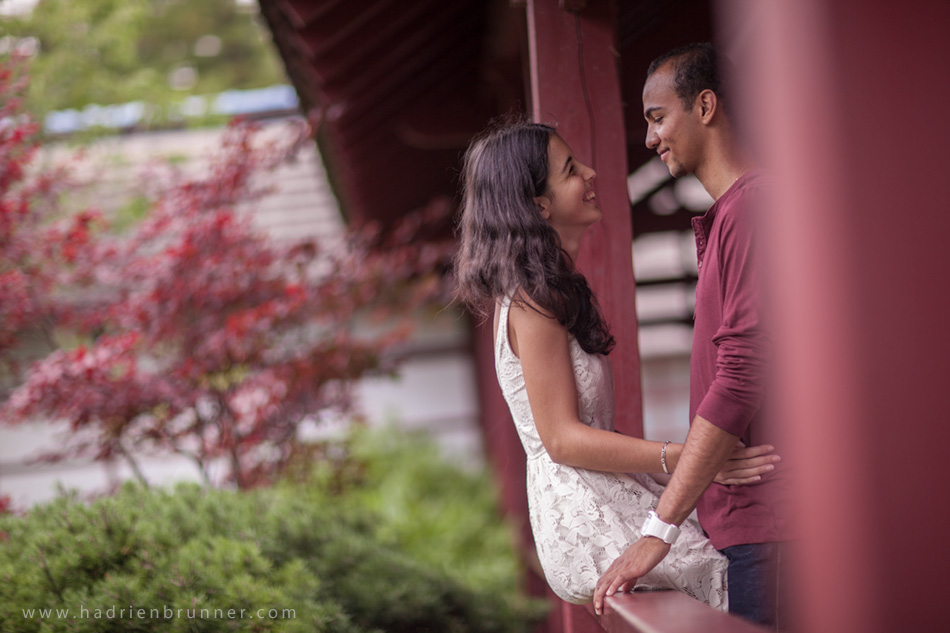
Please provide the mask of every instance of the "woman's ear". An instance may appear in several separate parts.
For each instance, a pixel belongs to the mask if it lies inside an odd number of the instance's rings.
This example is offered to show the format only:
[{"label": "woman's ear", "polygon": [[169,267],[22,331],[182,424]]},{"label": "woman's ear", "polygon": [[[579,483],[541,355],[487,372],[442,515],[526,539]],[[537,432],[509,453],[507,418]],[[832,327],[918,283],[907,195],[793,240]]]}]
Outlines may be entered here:
[{"label": "woman's ear", "polygon": [[534,198],[535,203],[541,216],[546,220],[550,220],[550,210],[549,212],[550,201],[547,196],[542,195]]}]

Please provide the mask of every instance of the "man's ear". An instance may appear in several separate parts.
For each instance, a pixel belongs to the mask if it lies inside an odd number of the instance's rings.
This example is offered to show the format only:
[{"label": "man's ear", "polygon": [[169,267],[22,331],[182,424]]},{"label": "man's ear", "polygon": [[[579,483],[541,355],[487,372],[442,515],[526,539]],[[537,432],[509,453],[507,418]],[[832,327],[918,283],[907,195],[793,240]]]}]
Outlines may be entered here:
[{"label": "man's ear", "polygon": [[698,105],[700,109],[701,119],[704,124],[709,124],[713,119],[718,109],[718,97],[712,90],[706,89],[701,92],[697,97]]},{"label": "man's ear", "polygon": [[542,217],[546,220],[550,220],[550,210],[549,212],[550,201],[547,196],[542,195],[534,198],[534,201]]}]

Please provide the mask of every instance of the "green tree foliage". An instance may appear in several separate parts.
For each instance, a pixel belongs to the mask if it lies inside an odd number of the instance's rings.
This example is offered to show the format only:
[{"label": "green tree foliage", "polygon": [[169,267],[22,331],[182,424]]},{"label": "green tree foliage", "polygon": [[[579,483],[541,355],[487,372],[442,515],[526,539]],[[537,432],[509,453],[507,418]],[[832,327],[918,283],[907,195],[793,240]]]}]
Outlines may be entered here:
[{"label": "green tree foliage", "polygon": [[[6,48],[31,36],[39,42],[31,67],[32,78],[26,108],[39,118],[51,110],[80,109],[89,104],[115,104],[141,100],[162,108],[181,101],[185,96],[210,94],[231,89],[253,89],[287,82],[266,30],[258,24],[258,15],[232,0],[203,0],[196,2],[181,0],[40,0],[31,14],[0,19],[0,37],[9,36]],[[182,67],[196,70],[196,83],[178,91],[169,85],[169,75]],[[214,38],[219,38],[220,49],[215,53]]]},{"label": "green tree foliage", "polygon": [[[460,473],[419,443],[357,440],[353,455],[309,479],[307,483],[241,493],[181,485],[173,491],[151,491],[127,484],[117,495],[86,504],[69,497],[33,509],[27,517],[0,516],[0,630],[7,632],[56,631],[329,631],[345,633],[379,632],[524,632],[539,615],[539,605],[516,600],[514,561],[505,526],[497,520],[494,498],[485,476]],[[409,525],[403,520],[419,505],[446,509],[438,528],[468,534],[467,522],[481,530],[483,543],[437,540],[431,543],[426,557],[406,538]],[[380,511],[370,501],[378,472],[385,470],[401,481],[420,469],[441,477],[439,485],[398,495],[407,514]],[[245,620],[213,617],[214,610],[245,609]],[[259,609],[274,610],[274,617],[258,618]],[[56,609],[70,609],[70,616],[56,616]],[[414,528],[426,533],[432,528],[424,523]],[[478,560],[483,570],[469,574]],[[55,610],[44,618],[38,608]],[[200,609],[208,609],[209,617],[200,617]]]}]

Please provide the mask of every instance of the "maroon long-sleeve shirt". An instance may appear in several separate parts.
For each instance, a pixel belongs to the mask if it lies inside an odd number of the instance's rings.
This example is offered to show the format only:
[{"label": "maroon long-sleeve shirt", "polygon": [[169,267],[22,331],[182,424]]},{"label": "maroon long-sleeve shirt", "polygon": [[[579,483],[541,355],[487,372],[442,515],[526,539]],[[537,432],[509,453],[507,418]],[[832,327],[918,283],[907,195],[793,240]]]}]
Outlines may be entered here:
[{"label": "maroon long-sleeve shirt", "polygon": [[[716,426],[739,437],[747,446],[776,442],[766,425],[763,405],[771,345],[765,318],[765,303],[762,266],[757,251],[761,245],[758,226],[761,216],[760,201],[765,185],[765,175],[760,171],[751,171],[738,179],[710,208],[704,216],[692,219],[696,240],[699,270],[696,297],[694,336],[691,359],[690,400],[690,420],[698,414]],[[704,493],[697,506],[700,523],[718,550],[734,545],[783,540],[785,508],[777,494],[784,484],[779,469],[764,478],[764,483],[756,485],[726,486],[714,483]]]}]

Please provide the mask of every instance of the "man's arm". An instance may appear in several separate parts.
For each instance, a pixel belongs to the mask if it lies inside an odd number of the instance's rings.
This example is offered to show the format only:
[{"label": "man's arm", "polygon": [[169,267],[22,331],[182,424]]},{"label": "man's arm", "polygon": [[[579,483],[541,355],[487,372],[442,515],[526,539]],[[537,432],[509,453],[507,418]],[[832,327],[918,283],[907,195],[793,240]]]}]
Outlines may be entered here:
[{"label": "man's arm", "polygon": [[[656,512],[662,521],[678,525],[688,516],[705,490],[726,461],[761,406],[771,343],[762,308],[764,304],[761,261],[756,234],[760,216],[759,183],[745,185],[738,198],[718,209],[717,242],[719,248],[720,278],[711,278],[722,298],[721,313],[706,316],[718,325],[710,340],[716,348],[716,375],[698,404],[682,455],[668,487],[661,496]],[[655,537],[643,537],[633,544],[616,560],[599,580],[594,593],[595,611],[601,613],[605,596],[634,585],[636,580],[652,570],[669,552],[670,546]],[[697,289],[697,324],[704,305]]]},{"label": "man's arm", "polygon": [[[689,516],[702,494],[725,463],[740,439],[719,428],[700,416],[696,416],[691,426],[683,452],[669,485],[661,496],[656,512],[663,522],[679,525]],[[597,614],[602,613],[604,598],[618,591],[626,590],[656,566],[669,552],[671,547],[656,537],[642,537],[616,559],[598,581],[593,598],[594,607]]]}]

